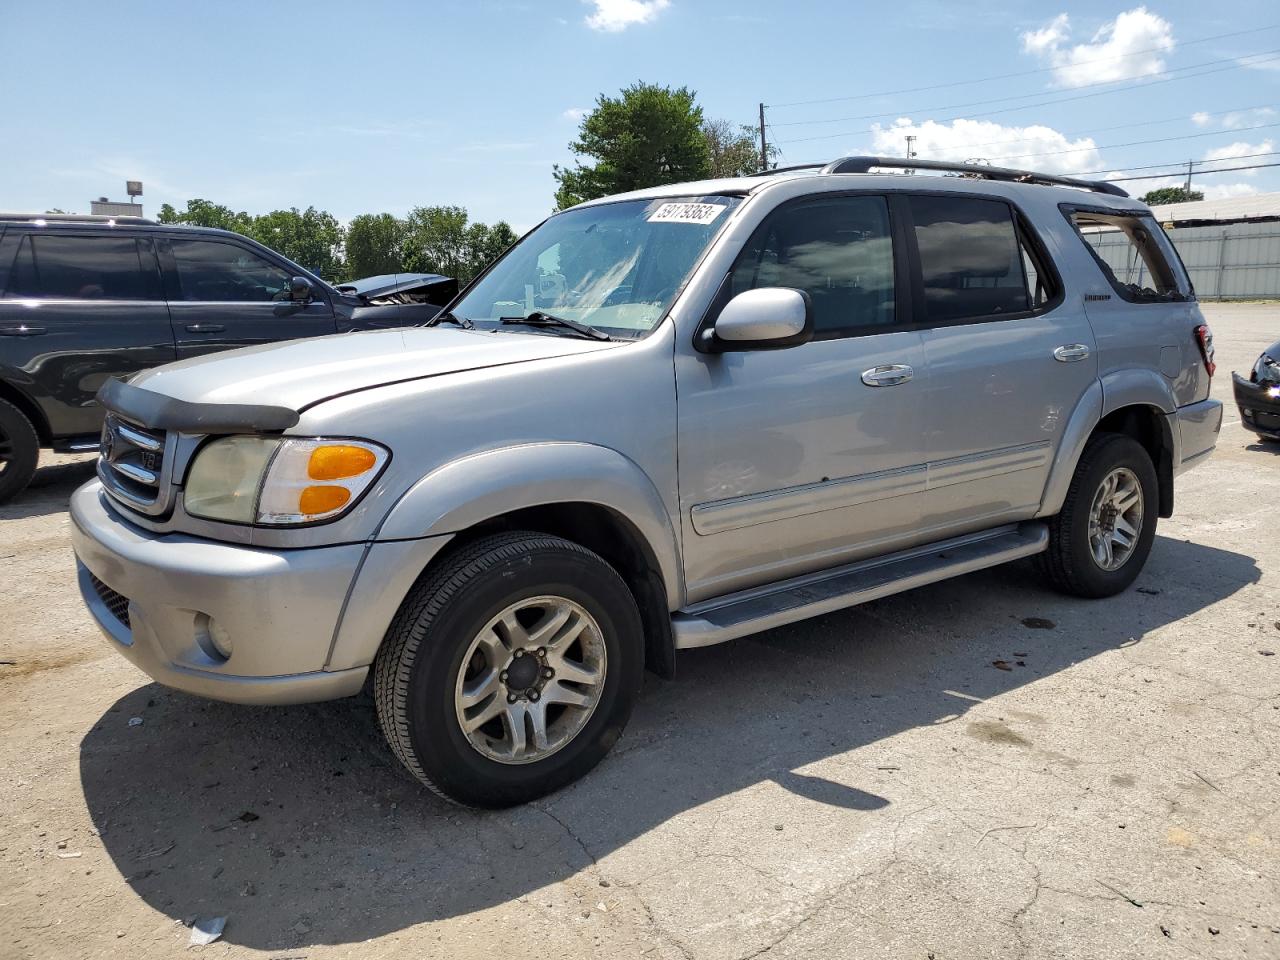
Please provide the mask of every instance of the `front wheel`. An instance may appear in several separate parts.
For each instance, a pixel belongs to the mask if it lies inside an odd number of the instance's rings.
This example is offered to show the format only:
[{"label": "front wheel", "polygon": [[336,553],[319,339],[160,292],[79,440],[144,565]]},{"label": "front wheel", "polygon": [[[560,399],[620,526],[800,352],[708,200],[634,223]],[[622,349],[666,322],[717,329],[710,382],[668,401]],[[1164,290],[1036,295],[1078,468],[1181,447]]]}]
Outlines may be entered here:
[{"label": "front wheel", "polygon": [[1134,438],[1119,434],[1099,434],[1090,440],[1081,457],[1060,513],[1049,521],[1050,542],[1047,551],[1040,556],[1041,567],[1052,584],[1063,592],[1096,599],[1117,594],[1132,584],[1144,566],[1152,546],[1156,529],[1159,497],[1157,476],[1147,451]]},{"label": "front wheel", "polygon": [[34,474],[38,464],[40,444],[36,430],[28,418],[15,405],[0,399],[0,503],[4,503],[25,489]]},{"label": "front wheel", "polygon": [[374,688],[380,724],[396,756],[423,783],[447,799],[472,806],[501,807],[532,800],[578,779],[598,763],[620,736],[639,692],[643,666],[642,628],[636,602],[620,576],[598,555],[570,541],[535,533],[513,533],[488,537],[457,551],[415,585],[392,623],[374,666]]}]

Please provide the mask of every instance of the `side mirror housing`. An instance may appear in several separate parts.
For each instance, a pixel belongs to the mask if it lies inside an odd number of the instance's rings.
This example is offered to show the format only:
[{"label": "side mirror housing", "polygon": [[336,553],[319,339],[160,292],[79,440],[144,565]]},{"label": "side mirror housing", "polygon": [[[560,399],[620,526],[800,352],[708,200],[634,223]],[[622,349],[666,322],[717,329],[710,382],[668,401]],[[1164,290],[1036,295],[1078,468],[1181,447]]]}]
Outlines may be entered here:
[{"label": "side mirror housing", "polygon": [[717,353],[732,351],[786,348],[808,342],[813,336],[813,309],[808,293],[800,290],[779,287],[747,290],[732,298],[723,308],[712,326],[703,329],[698,347],[705,352]]},{"label": "side mirror housing", "polygon": [[298,276],[291,279],[290,284],[290,300],[294,302],[308,302],[314,299],[314,289],[311,283],[307,278]]}]

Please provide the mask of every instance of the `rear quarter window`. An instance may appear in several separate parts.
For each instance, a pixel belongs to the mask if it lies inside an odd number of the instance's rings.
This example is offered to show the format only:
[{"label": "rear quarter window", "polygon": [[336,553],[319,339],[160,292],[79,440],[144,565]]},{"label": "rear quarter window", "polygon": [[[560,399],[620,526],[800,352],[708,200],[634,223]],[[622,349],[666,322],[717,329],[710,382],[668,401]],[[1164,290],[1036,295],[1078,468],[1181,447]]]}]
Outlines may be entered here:
[{"label": "rear quarter window", "polygon": [[1110,284],[1122,299],[1135,303],[1155,303],[1187,300],[1193,292],[1180,260],[1163,230],[1150,215],[1113,213],[1067,207],[1063,211],[1085,244]]}]

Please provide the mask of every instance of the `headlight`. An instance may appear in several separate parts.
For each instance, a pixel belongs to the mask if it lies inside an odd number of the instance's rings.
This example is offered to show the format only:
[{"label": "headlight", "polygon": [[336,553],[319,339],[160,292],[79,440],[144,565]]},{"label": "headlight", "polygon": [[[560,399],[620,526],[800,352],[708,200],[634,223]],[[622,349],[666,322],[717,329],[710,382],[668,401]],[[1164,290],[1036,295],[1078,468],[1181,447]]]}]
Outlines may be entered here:
[{"label": "headlight", "polygon": [[1264,353],[1259,358],[1253,368],[1253,381],[1260,384],[1269,383],[1280,384],[1280,363]]},{"label": "headlight", "polygon": [[189,471],[183,498],[188,515],[242,524],[287,525],[311,523],[334,518],[347,510],[378,476],[389,457],[389,451],[379,445],[363,440],[284,438],[234,436],[212,441],[200,451]]}]

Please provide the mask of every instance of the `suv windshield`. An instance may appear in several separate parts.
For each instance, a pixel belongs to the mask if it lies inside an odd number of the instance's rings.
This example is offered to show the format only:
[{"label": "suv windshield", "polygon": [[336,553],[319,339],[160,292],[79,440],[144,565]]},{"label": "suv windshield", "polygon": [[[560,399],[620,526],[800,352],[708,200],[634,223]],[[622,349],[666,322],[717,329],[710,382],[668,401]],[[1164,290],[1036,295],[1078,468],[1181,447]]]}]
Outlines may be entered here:
[{"label": "suv windshield", "polygon": [[636,338],[648,332],[660,321],[698,259],[741,200],[733,197],[710,196],[624,201],[575,209],[553,216],[514,247],[454,305],[450,313],[484,329],[505,329],[502,319],[542,314],[582,323],[615,337]]}]

